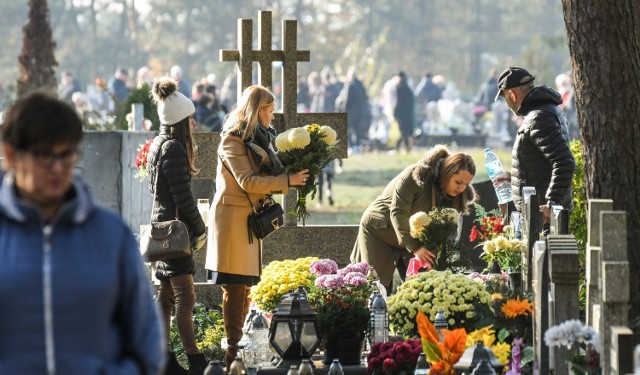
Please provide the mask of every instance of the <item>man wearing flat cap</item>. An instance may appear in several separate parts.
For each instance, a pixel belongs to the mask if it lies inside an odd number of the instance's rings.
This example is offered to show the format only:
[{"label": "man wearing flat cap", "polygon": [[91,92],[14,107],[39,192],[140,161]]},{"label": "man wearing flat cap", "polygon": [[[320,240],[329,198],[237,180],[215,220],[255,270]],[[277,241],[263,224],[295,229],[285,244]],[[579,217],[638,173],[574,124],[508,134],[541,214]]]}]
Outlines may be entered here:
[{"label": "man wearing flat cap", "polygon": [[526,70],[518,67],[509,67],[502,72],[498,79],[498,90],[496,101],[501,95],[513,113],[524,118],[517,132],[512,154],[511,182],[514,202],[517,210],[522,212],[522,187],[533,186],[540,201],[545,223],[549,222],[551,207],[559,205],[567,209],[573,208],[571,184],[576,165],[568,144],[568,128],[566,118],[558,105],[562,103],[561,95],[545,85],[534,86],[535,77]]}]

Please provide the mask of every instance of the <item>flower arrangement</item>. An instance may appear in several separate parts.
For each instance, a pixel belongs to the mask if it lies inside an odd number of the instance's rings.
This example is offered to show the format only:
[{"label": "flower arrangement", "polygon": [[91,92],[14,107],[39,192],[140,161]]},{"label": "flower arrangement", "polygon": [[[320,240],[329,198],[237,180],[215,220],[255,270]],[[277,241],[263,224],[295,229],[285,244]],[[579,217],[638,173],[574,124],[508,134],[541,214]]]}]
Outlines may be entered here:
[{"label": "flower arrangement", "polygon": [[409,221],[410,227],[410,235],[414,238],[418,239],[424,246],[436,255],[433,266],[434,269],[442,271],[449,269],[464,269],[468,264],[467,260],[462,258],[456,239],[458,224],[459,214],[454,208],[440,208],[436,207],[427,213],[421,211],[416,213],[411,216]]},{"label": "flower arrangement", "polygon": [[292,260],[276,261],[270,262],[263,270],[260,282],[251,288],[250,294],[250,298],[259,309],[266,312],[272,312],[277,306],[280,300],[284,294],[295,291],[298,286],[304,286],[308,291],[313,283],[312,274],[310,270],[311,263],[319,259],[316,257],[309,257]]},{"label": "flower arrangement", "polygon": [[476,221],[478,224],[473,226],[469,237],[470,241],[474,242],[478,240],[490,240],[503,233],[505,228],[501,215],[498,209],[495,209],[488,212],[478,203],[474,203],[474,207],[476,215]]},{"label": "flower arrangement", "polygon": [[297,185],[298,199],[292,213],[304,224],[306,219],[310,217],[306,207],[306,196],[311,193],[311,199],[315,198],[317,187],[315,183],[315,177],[322,173],[322,169],[335,158],[335,152],[338,141],[336,132],[330,126],[321,126],[317,124],[312,124],[302,127],[292,128],[278,135],[275,140],[275,145],[277,149],[277,155],[284,167],[285,172],[298,171],[309,168],[310,176],[304,185]]},{"label": "flower arrangement", "polygon": [[511,269],[512,272],[520,272],[522,267],[522,251],[526,249],[526,247],[522,241],[515,239],[510,240],[503,235],[499,235],[483,243],[483,252],[480,257],[490,264],[497,261],[500,265],[501,269],[506,270]]},{"label": "flower arrangement", "polygon": [[135,166],[137,171],[135,175],[135,178],[141,181],[145,179],[148,173],[147,168],[147,158],[150,146],[154,139],[149,139],[143,144],[139,144],[137,151],[137,155],[135,161]]},{"label": "flower arrangement", "polygon": [[573,319],[553,326],[547,329],[544,338],[546,344],[551,347],[558,347],[565,346],[571,349],[576,349],[577,345],[584,346],[584,353],[575,350],[573,356],[567,359],[570,364],[571,369],[577,374],[601,374],[599,353],[600,351],[600,339],[599,335],[593,328],[586,326],[579,320]]},{"label": "flower arrangement", "polygon": [[387,301],[390,325],[391,329],[397,334],[407,337],[416,337],[418,333],[415,323],[416,315],[420,311],[426,315],[430,320],[434,321],[437,311],[442,310],[448,319],[449,328],[464,328],[468,331],[491,324],[495,316],[491,303],[491,296],[486,291],[481,282],[472,280],[461,274],[455,274],[450,271],[430,271],[408,277],[398,289],[396,294],[392,295]]},{"label": "flower arrangement", "polygon": [[311,306],[318,314],[318,323],[320,331],[323,337],[328,340],[341,337],[357,338],[363,339],[368,327],[370,314],[368,307],[368,299],[372,292],[372,286],[367,277],[369,265],[365,263],[350,264],[340,270],[334,260],[326,259],[313,261],[309,268],[313,279],[313,284],[308,290],[307,297]]},{"label": "flower arrangement", "polygon": [[467,339],[466,331],[462,328],[452,329],[454,330],[442,329],[443,340],[441,341],[436,329],[429,319],[421,312],[418,312],[416,319],[420,336],[422,340],[422,347],[428,362],[432,364],[430,374],[441,375],[455,375],[456,372],[453,366],[460,359],[464,352]]},{"label": "flower arrangement", "polygon": [[367,375],[408,375],[413,374],[419,355],[423,352],[422,344],[420,339],[416,338],[402,341],[389,341],[385,343],[374,343],[370,351],[367,356]]}]

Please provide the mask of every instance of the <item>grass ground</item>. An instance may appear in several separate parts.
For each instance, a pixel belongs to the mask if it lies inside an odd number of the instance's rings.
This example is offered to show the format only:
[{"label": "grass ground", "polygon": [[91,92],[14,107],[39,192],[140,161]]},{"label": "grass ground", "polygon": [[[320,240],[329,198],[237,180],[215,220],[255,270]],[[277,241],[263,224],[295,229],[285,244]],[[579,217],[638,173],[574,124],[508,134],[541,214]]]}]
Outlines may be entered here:
[{"label": "grass ground", "polygon": [[[307,225],[335,225],[358,224],[364,210],[382,191],[388,182],[392,179],[404,168],[422,158],[427,150],[423,149],[415,149],[410,153],[371,152],[352,155],[343,160],[342,173],[336,175],[333,181],[333,193],[335,202],[334,206],[329,205],[325,196],[322,206],[318,204],[318,200],[308,200],[308,206],[311,218],[306,221]],[[485,180],[489,178],[483,165],[484,157],[484,148],[473,148],[465,149],[461,148],[457,151],[469,153],[475,161],[477,172],[473,182]],[[510,150],[506,149],[494,150],[503,163],[505,169],[509,170],[511,162]]]}]

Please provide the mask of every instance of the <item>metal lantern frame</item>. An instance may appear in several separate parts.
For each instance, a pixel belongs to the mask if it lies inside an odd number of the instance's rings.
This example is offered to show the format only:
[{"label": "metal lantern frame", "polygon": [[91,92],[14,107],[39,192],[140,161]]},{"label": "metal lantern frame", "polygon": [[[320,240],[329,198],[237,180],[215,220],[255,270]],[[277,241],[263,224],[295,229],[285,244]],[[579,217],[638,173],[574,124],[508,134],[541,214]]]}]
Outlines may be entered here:
[{"label": "metal lantern frame", "polygon": [[483,341],[479,340],[476,344],[467,348],[457,363],[453,365],[454,369],[471,373],[480,363],[484,359],[490,367],[494,369],[496,373],[501,374],[504,366],[497,358],[490,347],[484,346]]},{"label": "metal lantern frame", "polygon": [[317,314],[311,307],[304,293],[295,292],[286,294],[282,297],[276,309],[273,314],[269,331],[269,343],[282,359],[278,366],[287,368],[293,364],[298,364],[304,359],[310,359],[320,344],[319,327],[317,321]]},{"label": "metal lantern frame", "polygon": [[370,346],[377,342],[383,343],[388,341],[388,337],[389,323],[387,306],[383,296],[378,291],[374,291],[370,298],[369,311],[370,309],[369,334],[369,338]]}]

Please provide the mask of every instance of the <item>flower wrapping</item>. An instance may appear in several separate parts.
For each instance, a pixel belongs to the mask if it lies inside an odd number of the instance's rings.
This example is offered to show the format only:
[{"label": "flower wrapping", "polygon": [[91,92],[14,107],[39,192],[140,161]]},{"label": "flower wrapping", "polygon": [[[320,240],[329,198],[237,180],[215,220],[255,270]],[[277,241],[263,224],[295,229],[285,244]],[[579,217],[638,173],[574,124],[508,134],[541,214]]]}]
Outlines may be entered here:
[{"label": "flower wrapping", "polygon": [[324,167],[335,158],[336,146],[338,142],[336,133],[330,126],[321,126],[317,124],[312,124],[302,127],[292,128],[276,136],[275,144],[278,158],[283,164],[285,173],[293,172],[308,169],[310,174],[305,184],[294,186],[298,194],[297,202],[291,214],[295,215],[304,225],[310,215],[307,210],[306,203],[306,197],[310,194],[313,200],[317,192],[316,177],[321,174]]}]

